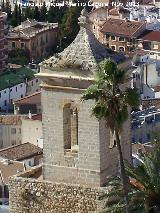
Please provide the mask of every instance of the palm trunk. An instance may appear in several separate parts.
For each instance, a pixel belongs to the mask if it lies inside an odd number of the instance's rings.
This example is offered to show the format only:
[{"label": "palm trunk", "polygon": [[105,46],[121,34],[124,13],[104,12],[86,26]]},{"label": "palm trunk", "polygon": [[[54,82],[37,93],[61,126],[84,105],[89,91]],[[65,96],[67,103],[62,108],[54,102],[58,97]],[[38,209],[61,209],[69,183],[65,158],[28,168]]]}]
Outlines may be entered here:
[{"label": "palm trunk", "polygon": [[115,130],[116,140],[118,150],[119,154],[120,168],[121,177],[122,183],[124,194],[125,209],[126,211],[124,212],[129,213],[129,208],[128,210],[129,206],[128,191],[128,186],[127,188],[128,182],[128,181],[125,170],[123,156],[121,148],[120,137],[119,139],[119,134],[118,130]]}]

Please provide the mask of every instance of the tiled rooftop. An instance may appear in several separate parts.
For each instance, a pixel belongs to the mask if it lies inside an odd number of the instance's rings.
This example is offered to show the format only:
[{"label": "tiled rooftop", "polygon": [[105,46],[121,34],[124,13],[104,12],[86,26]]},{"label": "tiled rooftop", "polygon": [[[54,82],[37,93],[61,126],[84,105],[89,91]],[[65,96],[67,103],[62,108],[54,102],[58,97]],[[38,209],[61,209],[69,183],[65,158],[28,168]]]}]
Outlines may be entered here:
[{"label": "tiled rooftop", "polygon": [[0,115],[0,125],[21,125],[22,121],[22,119],[28,117],[24,115]]},{"label": "tiled rooftop", "polygon": [[160,42],[160,31],[156,31],[146,30],[138,39],[146,41],[155,41]]},{"label": "tiled rooftop", "polygon": [[41,102],[41,92],[37,92],[35,93],[34,93],[30,95],[24,97],[24,98],[14,101],[15,104],[20,104],[18,105],[25,104],[40,104]]},{"label": "tiled rooftop", "polygon": [[39,155],[43,153],[42,149],[37,146],[34,145],[28,142],[23,144],[13,146],[0,150],[0,157],[6,159],[12,160],[16,160],[18,161],[22,160]]},{"label": "tiled rooftop", "polygon": [[[25,168],[23,163],[22,162],[3,160],[5,161],[0,161],[0,171],[1,175],[0,178],[0,182],[2,182],[6,184],[7,184],[9,180],[9,176],[10,177],[19,173],[20,172],[26,171],[25,170]],[[0,211],[1,213],[1,209]]]},{"label": "tiled rooftop", "polygon": [[34,36],[36,34],[42,31],[43,31],[47,30],[51,28],[55,28],[58,27],[58,24],[56,23],[38,22],[35,20],[28,20],[30,19],[27,20],[23,22],[22,23],[22,24],[14,28],[9,32],[8,37],[8,38],[17,37],[22,37],[29,38],[30,36]]},{"label": "tiled rooftop", "polygon": [[135,33],[136,33],[138,29],[145,25],[145,23],[144,22],[132,21],[127,20],[113,19],[110,18],[110,19],[106,21],[102,27],[101,31],[105,33],[107,33],[121,36],[130,37],[135,37]]},{"label": "tiled rooftop", "polygon": [[82,14],[79,18],[80,30],[77,36],[73,42],[62,52],[60,53],[56,56],[54,56],[49,59],[42,62],[41,65],[46,69],[57,71],[57,69],[59,74],[61,71],[65,69],[65,74],[67,68],[71,68],[74,72],[74,74],[78,75],[82,75],[86,77],[94,76],[93,75],[93,74],[98,68],[98,63],[102,61],[106,58],[110,58],[117,62],[118,63],[124,60],[125,60],[125,56],[121,54],[119,54],[108,48],[104,45],[99,42],[94,35],[88,28],[88,16],[87,12],[83,10]]},{"label": "tiled rooftop", "polygon": [[143,109],[149,108],[150,107],[155,106],[155,107],[160,109],[160,98],[154,98],[156,99],[143,100],[142,103]]}]

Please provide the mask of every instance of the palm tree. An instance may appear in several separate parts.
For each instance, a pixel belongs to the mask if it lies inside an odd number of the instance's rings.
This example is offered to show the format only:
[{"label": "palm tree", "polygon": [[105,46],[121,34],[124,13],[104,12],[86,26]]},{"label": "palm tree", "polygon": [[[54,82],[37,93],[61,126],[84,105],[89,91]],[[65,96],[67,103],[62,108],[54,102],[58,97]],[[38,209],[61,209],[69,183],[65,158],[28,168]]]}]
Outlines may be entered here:
[{"label": "palm tree", "polygon": [[139,166],[134,168],[131,164],[126,162],[126,166],[127,174],[129,175],[130,179],[130,183],[133,187],[134,186],[137,191],[134,195],[139,194],[139,203],[141,202],[142,207],[144,208],[146,212],[160,212],[160,164],[159,166],[160,158],[160,148],[157,148],[152,152],[144,155],[143,159],[143,163]]},{"label": "palm tree", "polygon": [[[130,213],[159,213],[160,211],[160,164],[159,166],[160,158],[160,148],[156,148],[152,153],[148,153],[144,154],[143,160],[142,164],[136,167],[135,167],[131,164],[127,162],[126,162],[125,166],[127,175],[129,176],[129,179],[130,191],[128,195],[129,199],[129,205]],[[107,197],[108,199],[106,208],[103,212],[123,213],[124,211],[124,203],[122,191],[122,185],[119,177],[110,177],[109,182],[110,187],[111,185],[111,190],[104,195],[104,196],[100,198],[103,199],[103,197]]]},{"label": "palm tree", "polygon": [[128,206],[128,193],[127,184],[128,180],[125,172],[123,156],[121,146],[120,135],[123,125],[123,123],[127,120],[128,116],[128,107],[136,107],[139,103],[138,93],[135,89],[127,88],[124,90],[121,89],[122,84],[126,83],[129,79],[125,70],[119,69],[116,63],[110,59],[109,60],[105,60],[100,64],[100,68],[96,75],[94,84],[89,87],[83,96],[81,100],[88,100],[90,99],[95,100],[95,104],[92,110],[92,114],[98,119],[105,119],[107,125],[116,137],[116,142],[119,154],[120,169],[121,173],[121,178],[123,185],[124,198],[126,206],[126,213],[129,213]]}]

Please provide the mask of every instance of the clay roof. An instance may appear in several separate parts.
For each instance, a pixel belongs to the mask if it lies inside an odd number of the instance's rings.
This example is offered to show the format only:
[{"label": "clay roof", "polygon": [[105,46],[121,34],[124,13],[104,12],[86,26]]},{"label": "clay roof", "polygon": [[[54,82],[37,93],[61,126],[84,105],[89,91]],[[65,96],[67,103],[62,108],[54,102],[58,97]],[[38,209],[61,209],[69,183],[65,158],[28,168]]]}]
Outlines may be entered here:
[{"label": "clay roof", "polygon": [[17,174],[17,173],[25,171],[25,168],[23,163],[21,162],[14,161],[10,161],[4,160],[5,161],[1,161],[0,164],[0,174],[1,172],[0,178],[0,182],[2,182],[6,184],[9,182],[9,177],[10,177]]},{"label": "clay roof", "polygon": [[133,58],[135,55],[140,56],[145,56],[146,54],[150,54],[150,51],[139,49],[135,50],[134,52],[131,52],[126,54],[130,57],[128,58]]},{"label": "clay roof", "polygon": [[127,20],[113,19],[110,18],[110,19],[105,22],[101,30],[102,32],[111,34],[123,36],[128,37],[133,37],[137,36],[135,34],[139,28],[140,28],[144,25],[146,24],[144,22],[132,21]]},{"label": "clay roof", "polygon": [[32,118],[33,120],[37,120],[42,121],[42,114],[35,114],[37,115],[33,115]]},{"label": "clay roof", "polygon": [[0,115],[0,125],[21,125],[22,121],[22,119],[28,117],[24,115]]},{"label": "clay roof", "polygon": [[142,102],[142,105],[143,109],[149,108],[153,106],[157,107],[155,108],[160,108],[160,98],[156,98],[154,99],[143,100]]},{"label": "clay roof", "polygon": [[0,150],[0,157],[11,160],[18,160],[18,161],[26,159],[42,154],[42,149],[37,146],[34,145],[28,142],[23,144],[13,146]]},{"label": "clay roof", "polygon": [[94,35],[88,28],[89,28],[88,23],[88,16],[87,12],[83,10],[81,15],[79,19],[80,29],[80,30],[74,41],[62,52],[41,63],[41,66],[45,66],[44,67],[54,71],[54,70],[60,72],[61,70],[65,70],[65,73],[67,68],[73,68],[74,72],[76,72],[76,70],[81,70],[81,74],[82,74],[84,70],[84,75],[88,75],[90,72],[92,76],[97,69],[98,63],[105,59],[106,58],[110,58],[117,62],[117,63],[125,59],[124,55],[116,53],[99,42]]},{"label": "clay roof", "polygon": [[147,41],[155,41],[160,42],[160,31],[156,31],[146,30],[145,31],[144,33],[140,35],[139,39]]},{"label": "clay roof", "polygon": [[41,102],[41,92],[38,92],[34,93],[30,95],[24,97],[24,98],[14,101],[14,103],[19,105],[26,104],[40,104]]},{"label": "clay roof", "polygon": [[160,92],[160,86],[157,86],[153,87],[154,91],[156,92]]},{"label": "clay roof", "polygon": [[141,150],[142,153],[150,152],[153,151],[153,145],[152,147],[151,143],[146,143],[144,144],[138,143],[134,144],[132,144],[132,154],[137,154],[138,150]]}]

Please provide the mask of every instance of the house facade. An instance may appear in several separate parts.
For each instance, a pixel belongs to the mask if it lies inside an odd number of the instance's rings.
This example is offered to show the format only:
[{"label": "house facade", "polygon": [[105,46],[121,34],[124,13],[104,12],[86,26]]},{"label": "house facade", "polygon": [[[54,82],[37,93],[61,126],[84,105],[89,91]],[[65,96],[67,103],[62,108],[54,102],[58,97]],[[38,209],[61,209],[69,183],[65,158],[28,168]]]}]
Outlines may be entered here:
[{"label": "house facade", "polygon": [[145,30],[146,24],[145,22],[131,21],[127,20],[129,19],[124,20],[116,19],[108,19],[104,24],[101,29],[101,42],[105,44],[108,47],[115,51],[120,52],[130,52],[136,49],[138,45],[137,39],[140,34]]},{"label": "house facade", "polygon": [[28,20],[24,22],[20,25],[11,30],[8,35],[8,49],[9,51],[18,49],[22,49],[28,53],[29,55],[30,60],[39,58],[43,57],[52,51],[56,44],[58,28],[58,24],[56,23],[52,23],[38,22],[34,20],[29,20],[28,18]]}]

